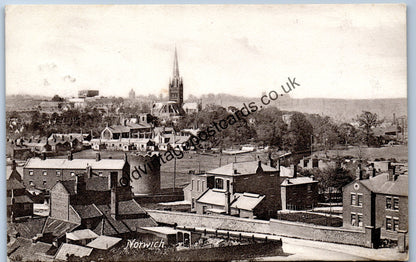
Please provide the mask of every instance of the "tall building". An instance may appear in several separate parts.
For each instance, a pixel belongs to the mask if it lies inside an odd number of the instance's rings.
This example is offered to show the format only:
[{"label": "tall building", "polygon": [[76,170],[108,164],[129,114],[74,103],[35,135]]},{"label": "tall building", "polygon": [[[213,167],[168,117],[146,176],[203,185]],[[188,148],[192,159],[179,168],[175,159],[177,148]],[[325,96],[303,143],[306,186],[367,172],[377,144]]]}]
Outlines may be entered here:
[{"label": "tall building", "polygon": [[135,99],[135,92],[132,88],[129,93],[129,99]]},{"label": "tall building", "polygon": [[182,108],[183,102],[183,81],[179,74],[179,68],[178,64],[177,51],[175,46],[175,51],[173,69],[173,77],[170,81],[169,88],[169,101],[177,102],[176,103],[180,106],[178,107]]}]

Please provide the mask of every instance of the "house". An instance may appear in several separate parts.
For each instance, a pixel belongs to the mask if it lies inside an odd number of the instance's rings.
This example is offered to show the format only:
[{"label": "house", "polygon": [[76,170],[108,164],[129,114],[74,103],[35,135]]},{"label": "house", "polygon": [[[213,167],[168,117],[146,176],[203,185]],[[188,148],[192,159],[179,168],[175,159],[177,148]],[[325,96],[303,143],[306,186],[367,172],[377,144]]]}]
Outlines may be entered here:
[{"label": "house", "polygon": [[299,210],[310,209],[316,206],[318,202],[318,182],[312,177],[298,177],[295,172],[294,177],[290,178],[286,178],[281,184],[281,192],[282,210]]},{"label": "house", "polygon": [[357,228],[372,227],[381,229],[381,236],[385,238],[397,239],[400,232],[406,232],[408,229],[408,176],[404,170],[401,174],[397,173],[395,166],[390,166],[388,172],[376,175],[375,171],[368,179],[363,179],[363,171],[360,165],[357,169],[357,176],[356,180],[343,187],[343,226],[349,228]]},{"label": "house", "polygon": [[229,193],[227,190],[213,189],[209,189],[202,194],[196,201],[197,205],[197,214],[227,214],[227,209],[229,209],[230,215],[251,219],[263,216],[265,207],[263,206],[265,197],[264,195],[255,194],[246,192],[242,193],[236,193],[228,198]]},{"label": "house", "polygon": [[10,176],[6,181],[7,189],[7,218],[14,222],[17,217],[33,216],[33,202],[29,196],[30,195],[26,190],[22,182],[20,174],[17,172],[15,162],[12,168],[12,172]]},{"label": "house", "polygon": [[[227,203],[226,214],[232,214],[231,209],[231,202],[238,196],[236,193],[244,194],[246,192],[263,196],[261,210],[256,210],[257,217],[266,218],[274,216],[281,207],[281,200],[280,185],[281,181],[279,169],[274,168],[270,166],[262,164],[261,161],[250,161],[246,162],[241,162],[231,163],[209,171],[202,175],[191,175],[191,183],[186,190],[193,191],[187,193],[187,197],[191,196],[191,199],[184,199],[191,202],[191,210],[203,214],[203,210],[209,208],[203,201],[207,197],[203,197],[203,194],[216,195],[220,192],[228,194]],[[218,207],[223,206],[223,202],[218,202],[217,206],[213,203],[209,204],[215,209],[221,209]],[[221,198],[214,198],[214,203],[216,200],[220,201]]]},{"label": "house", "polygon": [[108,127],[108,125],[101,133],[101,139],[104,140],[116,140],[124,138],[151,138],[152,133],[152,129],[150,125],[151,124],[143,123],[138,124],[136,123],[131,123],[124,119],[122,125],[116,125]]},{"label": "house", "polygon": [[130,167],[127,161],[127,157],[125,155],[125,159],[101,159],[100,153],[97,153],[95,159],[73,159],[72,153],[69,153],[67,159],[46,158],[44,155],[40,158],[30,158],[25,164],[23,168],[23,183],[27,188],[32,187],[49,190],[55,185],[57,181],[75,180],[75,175],[86,172],[87,167],[89,169],[92,175],[108,177],[112,174],[117,174],[119,180],[123,177],[129,177]]}]

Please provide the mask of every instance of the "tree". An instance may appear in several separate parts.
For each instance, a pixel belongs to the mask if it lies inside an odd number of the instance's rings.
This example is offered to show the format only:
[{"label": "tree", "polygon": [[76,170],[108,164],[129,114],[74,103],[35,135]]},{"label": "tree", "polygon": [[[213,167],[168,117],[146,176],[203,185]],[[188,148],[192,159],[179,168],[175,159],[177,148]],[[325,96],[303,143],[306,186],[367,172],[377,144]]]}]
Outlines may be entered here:
[{"label": "tree", "polygon": [[306,118],[304,114],[298,112],[294,112],[290,119],[289,132],[287,136],[285,136],[285,143],[292,152],[304,151],[310,148],[311,142],[310,137],[313,132],[313,128],[310,122]]},{"label": "tree", "polygon": [[64,99],[57,95],[55,95],[52,99],[51,101],[60,102],[64,101]]},{"label": "tree", "polygon": [[378,117],[376,113],[372,113],[368,111],[363,111],[361,115],[357,116],[357,120],[359,124],[360,127],[364,133],[364,141],[369,147],[373,140],[374,142],[374,137],[372,131],[372,129],[376,127],[382,123],[383,121],[378,119]]}]

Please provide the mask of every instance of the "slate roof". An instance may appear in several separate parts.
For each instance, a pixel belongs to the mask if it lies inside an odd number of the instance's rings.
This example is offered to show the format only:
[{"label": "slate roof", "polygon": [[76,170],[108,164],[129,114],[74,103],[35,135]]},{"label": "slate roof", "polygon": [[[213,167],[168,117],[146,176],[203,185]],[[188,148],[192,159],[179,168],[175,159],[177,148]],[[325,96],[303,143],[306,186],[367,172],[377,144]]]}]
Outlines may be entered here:
[{"label": "slate roof", "polygon": [[[154,226],[158,226],[155,220],[146,214],[144,210],[139,206],[139,208],[135,208],[134,205],[138,205],[133,199],[128,201],[119,201],[119,214],[126,214],[133,212],[124,209],[131,207],[138,212],[141,216],[137,218],[125,219],[117,219],[112,218],[110,209],[110,205],[97,205],[97,207],[104,215],[103,219],[97,226],[93,231],[99,235],[105,235],[112,236],[126,233],[135,232],[141,228],[139,227]],[[122,203],[124,202],[133,202],[131,203]]]},{"label": "slate roof", "polygon": [[20,182],[22,182],[22,177],[20,173],[15,169],[12,168],[12,171],[9,176],[8,179],[14,179]]},{"label": "slate roof", "polygon": [[72,205],[72,206],[77,213],[78,213],[82,220],[83,219],[87,219],[92,218],[104,216],[96,206],[95,204],[90,204],[88,205]]},{"label": "slate roof", "polygon": [[126,162],[122,159],[101,159],[99,162],[94,159],[75,159],[71,160],[65,159],[55,159],[51,158],[43,160],[39,158],[30,158],[25,164],[24,168],[29,169],[39,169],[43,168],[58,169],[86,169],[87,165],[91,166],[92,170],[97,170],[101,169],[106,170],[121,170],[124,166]]},{"label": "slate roof", "polygon": [[398,175],[397,180],[395,181],[388,181],[388,173],[384,173],[364,180],[360,180],[361,183],[370,190],[375,193],[402,196],[408,196],[408,175]]},{"label": "slate roof", "polygon": [[127,125],[116,125],[108,127],[109,130],[113,133],[123,133],[130,132],[130,130],[135,129],[141,129],[150,128],[150,125],[138,124],[130,123],[125,124]]},{"label": "slate roof", "polygon": [[13,229],[17,231],[18,232],[20,236],[25,238],[30,239],[34,237],[41,232],[47,218],[46,217],[43,217],[39,218],[35,218],[26,220],[28,221],[14,223],[12,224],[8,224],[8,231]]},{"label": "slate roof", "polygon": [[65,188],[71,196],[72,195],[76,195],[75,191],[75,187],[76,181],[74,180],[68,180],[64,181],[59,181]]},{"label": "slate roof", "polygon": [[288,178],[284,180],[281,184],[281,186],[290,186],[304,184],[309,184],[318,183],[318,181],[314,180],[310,177],[298,177],[294,178]]},{"label": "slate roof", "polygon": [[85,179],[86,185],[86,190],[91,191],[106,191],[110,190],[109,188],[108,181],[108,177],[102,177],[96,176],[98,177],[93,177]]},{"label": "slate roof", "polygon": [[16,179],[11,177],[6,181],[7,186],[7,190],[12,190],[25,189],[24,185]]},{"label": "slate roof", "polygon": [[[207,171],[207,173],[214,174],[225,175],[234,176],[243,175],[256,174],[256,173],[258,166],[258,161],[249,161],[247,162],[240,162],[232,163]],[[264,172],[278,172],[278,170],[265,164],[261,164],[261,166]],[[236,174],[235,175],[234,170],[238,170]]]},{"label": "slate roof", "polygon": [[76,241],[81,240],[90,239],[94,239],[98,237],[98,235],[89,229],[81,229],[83,230],[78,230],[68,233],[66,233],[66,238],[72,240]]},{"label": "slate roof", "polygon": [[197,200],[197,202],[203,203],[216,205],[221,206],[225,206],[226,203],[225,190],[210,189],[203,193]]},{"label": "slate roof", "polygon": [[52,248],[51,244],[40,242],[33,243],[30,239],[20,237],[11,245],[7,245],[7,255],[12,258],[15,257],[21,257],[23,261],[52,261],[52,257],[47,257],[46,255],[48,251]]},{"label": "slate roof", "polygon": [[[27,203],[33,203],[33,201],[26,195],[22,195],[20,196],[16,196],[14,197],[15,201],[15,203],[20,203],[18,204]],[[12,199],[11,197],[7,197],[7,204],[10,205],[12,204]]]},{"label": "slate roof", "polygon": [[115,245],[122,240],[121,238],[113,237],[102,235],[100,236],[99,236],[95,239],[86,245],[89,247],[97,249],[106,250],[110,249],[111,247]]},{"label": "slate roof", "polygon": [[79,226],[79,224],[74,223],[66,221],[55,219],[48,217],[46,220],[42,233],[44,234],[48,234],[50,233],[54,236],[59,238],[60,237],[64,235],[65,233],[70,232]]},{"label": "slate roof", "polygon": [[67,243],[63,243],[58,250],[55,256],[56,261],[57,260],[61,260],[66,261],[67,259],[67,255],[74,255],[80,257],[89,256],[91,253],[93,249],[77,245]]},{"label": "slate roof", "polygon": [[259,205],[261,201],[266,197],[258,194],[246,193],[240,194],[242,193],[237,193],[235,194],[236,200],[232,201],[231,207],[250,211],[254,210],[255,207]]}]

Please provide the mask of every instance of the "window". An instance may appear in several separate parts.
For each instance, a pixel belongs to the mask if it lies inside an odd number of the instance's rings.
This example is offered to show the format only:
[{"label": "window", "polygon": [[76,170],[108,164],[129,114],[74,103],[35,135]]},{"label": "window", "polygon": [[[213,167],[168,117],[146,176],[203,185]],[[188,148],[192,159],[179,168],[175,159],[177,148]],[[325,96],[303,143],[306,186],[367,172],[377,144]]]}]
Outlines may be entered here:
[{"label": "window", "polygon": [[392,219],[390,217],[386,217],[386,230],[392,230]]},{"label": "window", "polygon": [[363,195],[359,194],[357,195],[358,201],[358,206],[362,206],[363,205],[362,201]]},{"label": "window", "polygon": [[353,212],[351,215],[351,224],[352,226],[356,226],[357,225],[356,222],[356,216]]},{"label": "window", "polygon": [[42,171],[42,174],[45,176],[47,176],[47,171]]},{"label": "window", "polygon": [[30,176],[33,176],[34,173],[33,170],[30,170],[29,173]]},{"label": "window", "polygon": [[351,193],[351,205],[356,205],[356,194],[355,193]]},{"label": "window", "polygon": [[56,175],[59,176],[61,176],[61,171],[56,171]]},{"label": "window", "polygon": [[103,172],[101,171],[98,172],[98,173],[101,178],[103,176]]},{"label": "window", "polygon": [[386,197],[386,209],[391,209],[392,207],[392,201],[391,197]]},{"label": "window", "polygon": [[202,213],[205,214],[206,214],[207,210],[207,206],[203,206],[203,208]]},{"label": "window", "polygon": [[195,207],[195,200],[196,199],[192,198],[192,204],[191,208],[194,209]]},{"label": "window", "polygon": [[396,198],[396,196],[393,200],[393,209],[395,210],[399,210],[399,198]]},{"label": "window", "polygon": [[31,186],[35,186],[34,185],[33,181],[29,181],[29,185]]},{"label": "window", "polygon": [[399,218],[394,218],[393,221],[393,229],[394,231],[398,231],[399,229]]},{"label": "window", "polygon": [[200,189],[200,182],[201,181],[197,180],[197,190],[199,193]]},{"label": "window", "polygon": [[193,191],[194,189],[194,180],[191,181],[191,187]]},{"label": "window", "polygon": [[43,182],[43,186],[46,186],[47,181],[44,180]]},{"label": "window", "polygon": [[308,192],[311,192],[311,185],[309,184],[308,183],[307,188]]},{"label": "window", "polygon": [[224,187],[223,183],[223,179],[219,178],[216,178],[215,181],[215,188],[219,189],[223,189]]},{"label": "window", "polygon": [[75,176],[75,172],[71,172],[70,174],[71,176]]},{"label": "window", "polygon": [[363,227],[362,214],[357,214],[357,222],[359,227]]},{"label": "window", "polygon": [[205,189],[205,181],[202,181],[202,188],[201,188],[203,192]]}]

